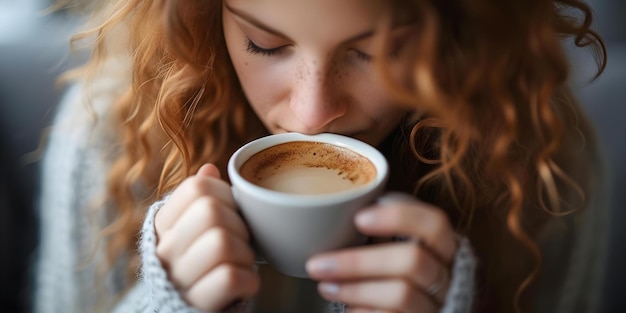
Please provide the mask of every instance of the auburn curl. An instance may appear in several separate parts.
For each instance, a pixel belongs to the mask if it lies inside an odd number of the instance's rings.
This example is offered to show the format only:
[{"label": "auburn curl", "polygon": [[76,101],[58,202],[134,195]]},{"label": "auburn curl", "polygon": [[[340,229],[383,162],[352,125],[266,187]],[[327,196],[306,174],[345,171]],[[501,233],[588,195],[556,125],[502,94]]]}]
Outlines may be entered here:
[{"label": "auburn curl", "polygon": [[[433,202],[448,209],[459,232],[469,235],[481,258],[490,259],[500,257],[517,258],[519,245],[527,251],[526,263],[522,255],[519,265],[493,270],[506,272],[487,274],[485,289],[498,296],[485,300],[499,304],[484,304],[479,302],[478,306],[497,306],[496,311],[521,311],[520,298],[539,273],[542,256],[534,237],[552,219],[585,207],[596,177],[596,149],[591,128],[567,87],[568,63],[563,47],[564,39],[572,38],[577,47],[591,47],[595,53],[598,71],[594,79],[600,75],[606,66],[606,49],[600,36],[590,28],[592,17],[590,7],[580,1],[468,1],[413,1],[404,8],[416,13],[415,19],[420,25],[420,40],[416,44],[412,84],[407,88],[391,84],[391,88],[406,105],[415,107],[421,117],[411,128],[409,145],[418,162],[435,166],[418,180],[415,190],[438,190]],[[493,244],[508,235],[516,242],[509,246]],[[499,230],[498,223],[505,224],[504,234]],[[479,220],[495,218],[494,222]],[[510,278],[509,282],[502,281],[502,277]]]}]

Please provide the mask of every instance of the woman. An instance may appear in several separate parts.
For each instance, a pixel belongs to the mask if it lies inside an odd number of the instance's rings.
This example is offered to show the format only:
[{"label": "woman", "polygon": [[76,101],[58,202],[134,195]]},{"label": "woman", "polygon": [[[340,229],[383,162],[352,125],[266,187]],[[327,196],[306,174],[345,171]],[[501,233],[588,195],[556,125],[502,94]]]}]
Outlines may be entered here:
[{"label": "woman", "polygon": [[111,1],[94,11],[95,27],[76,38],[94,40],[93,55],[61,107],[45,159],[42,201],[42,241],[37,288],[37,311],[84,311],[103,310],[159,312],[245,310],[246,302],[262,291],[245,223],[238,216],[228,183],[221,175],[232,152],[247,141],[272,133],[295,132],[310,134],[329,132],[351,136],[378,147],[391,163],[390,193],[355,216],[355,224],[362,233],[376,238],[378,243],[314,256],[306,267],[330,310],[356,312],[556,312],[595,311],[598,265],[602,260],[603,246],[584,241],[602,219],[596,199],[602,190],[593,133],[566,85],[568,66],[561,44],[562,37],[575,38],[575,44],[599,49],[599,74],[604,66],[604,46],[598,35],[590,29],[590,7],[579,1],[245,1],[148,1]]}]

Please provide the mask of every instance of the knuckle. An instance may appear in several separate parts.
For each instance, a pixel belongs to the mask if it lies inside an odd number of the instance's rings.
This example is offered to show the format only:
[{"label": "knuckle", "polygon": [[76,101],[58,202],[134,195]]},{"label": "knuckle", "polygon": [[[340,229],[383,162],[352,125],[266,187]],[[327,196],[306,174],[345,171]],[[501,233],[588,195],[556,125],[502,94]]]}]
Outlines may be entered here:
[{"label": "knuckle", "polygon": [[224,244],[228,242],[231,236],[230,237],[230,233],[226,228],[219,226],[215,226],[217,227],[213,227],[210,231],[214,240],[215,240],[220,243]]},{"label": "knuckle", "polygon": [[406,219],[406,215],[405,217],[404,212],[400,206],[395,206],[393,207],[388,207],[385,213],[390,222],[396,225],[401,225]]},{"label": "knuckle", "polygon": [[171,234],[167,233],[162,236],[162,237],[159,243],[158,243],[156,247],[156,251],[155,251],[158,258],[162,261],[167,261],[171,259],[172,255],[173,245],[171,244],[172,240],[170,240],[171,238]]},{"label": "knuckle", "polygon": [[[244,293],[246,289],[254,287],[258,289],[260,286],[260,281],[258,278],[245,280],[248,275],[244,275],[243,271],[232,264],[222,263],[212,270],[203,278],[203,282],[192,286],[184,295],[185,300],[198,309],[205,311],[215,311],[224,306],[225,298],[233,298],[239,294]],[[210,296],[219,290],[216,296]]]},{"label": "knuckle", "polygon": [[407,253],[408,257],[408,270],[412,276],[419,275],[423,266],[424,260],[424,256],[422,251],[418,245],[410,243],[408,246],[409,252]]},{"label": "knuckle", "polygon": [[220,211],[217,202],[213,197],[204,196],[197,199],[191,209],[194,215],[199,223],[203,223],[206,229],[217,222],[220,218]]},{"label": "knuckle", "polygon": [[414,290],[412,284],[406,281],[399,282],[397,297],[398,297],[397,302],[399,311],[405,311],[406,309],[411,307],[414,297]]},{"label": "knuckle", "polygon": [[182,278],[186,272],[187,271],[176,263],[173,263],[171,267],[170,265],[169,272],[169,276],[173,284],[178,287],[186,287],[187,284],[182,280]]},{"label": "knuckle", "polygon": [[185,179],[185,181],[181,184],[181,188],[183,188],[189,193],[192,195],[198,196],[204,194],[206,191],[206,187],[204,179],[201,178],[197,176],[192,176]]},{"label": "knuckle", "polygon": [[232,239],[229,232],[225,228],[217,226],[212,228],[209,232],[208,235],[213,246],[215,247],[216,253],[219,253],[221,255],[231,255],[228,253],[232,252],[232,246],[231,241]]},{"label": "knuckle", "polygon": [[188,303],[194,307],[203,311],[212,311],[216,308],[213,308],[211,299],[206,296],[207,292],[201,292],[193,288],[190,292],[186,293],[183,297]]},{"label": "knuckle", "polygon": [[234,265],[230,264],[222,264],[216,268],[216,273],[219,284],[223,288],[227,290],[235,290],[240,284],[238,283],[240,279],[240,274],[238,269]]},{"label": "knuckle", "polygon": [[[215,197],[207,195],[199,197],[199,201],[203,204],[201,205],[206,208],[217,209],[219,206],[219,202]],[[208,211],[208,213],[215,213],[215,210],[210,210],[212,211]],[[211,217],[211,215],[208,216]]]},{"label": "knuckle", "polygon": [[342,254],[338,259],[338,261],[336,265],[337,267],[336,271],[350,271],[356,273],[368,268],[367,260],[361,257],[356,253],[351,252],[347,252]]},{"label": "knuckle", "polygon": [[431,222],[429,223],[431,231],[433,236],[438,236],[444,234],[448,228],[448,223],[449,223],[447,214],[441,210],[434,210],[431,214]]}]

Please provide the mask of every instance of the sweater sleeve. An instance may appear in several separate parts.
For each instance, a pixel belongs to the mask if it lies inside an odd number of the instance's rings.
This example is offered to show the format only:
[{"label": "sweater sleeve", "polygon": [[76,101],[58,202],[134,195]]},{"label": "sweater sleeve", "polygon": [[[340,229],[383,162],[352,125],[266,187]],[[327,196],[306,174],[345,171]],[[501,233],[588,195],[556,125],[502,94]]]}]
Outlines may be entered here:
[{"label": "sweater sleeve", "polygon": [[468,313],[472,311],[475,289],[475,274],[477,261],[470,244],[468,238],[462,238],[459,242],[459,247],[456,253],[451,276],[450,287],[443,306],[439,313]]},{"label": "sweater sleeve", "polygon": [[[116,312],[158,312],[162,313],[185,312],[196,313],[200,312],[187,304],[181,297],[167,277],[167,273],[161,264],[156,254],[156,234],[154,226],[154,221],[156,213],[167,202],[166,198],[151,205],[148,211],[141,230],[139,246],[141,259],[141,266],[137,285],[131,293],[126,297],[125,301],[120,302],[116,308]],[[143,305],[137,305],[143,303]]]},{"label": "sweater sleeve", "polygon": [[[156,244],[157,240],[154,225],[154,221],[157,211],[167,202],[168,196],[166,198],[151,205],[147,213],[141,230],[139,246],[141,260],[141,264],[138,281],[134,288],[116,305],[115,312],[124,313],[128,312],[189,313],[201,313],[202,311],[193,308],[182,299],[179,293],[168,278],[166,272],[156,254]],[[245,301],[228,309],[228,313],[242,312],[246,305]]]},{"label": "sweater sleeve", "polygon": [[157,211],[167,202],[167,198],[151,205],[148,211],[141,230],[139,247],[141,259],[141,265],[138,281],[136,285],[116,307],[114,312],[160,312],[158,313],[183,312],[198,313],[200,312],[187,304],[181,297],[167,277],[167,274],[156,255],[156,235],[154,227],[154,219]]}]

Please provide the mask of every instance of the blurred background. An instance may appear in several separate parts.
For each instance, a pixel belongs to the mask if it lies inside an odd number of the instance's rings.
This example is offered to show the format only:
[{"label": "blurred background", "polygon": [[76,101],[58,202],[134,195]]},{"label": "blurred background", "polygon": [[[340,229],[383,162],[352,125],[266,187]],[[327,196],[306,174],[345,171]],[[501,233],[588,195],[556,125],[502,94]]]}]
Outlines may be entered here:
[{"label": "blurred background", "polygon": [[69,37],[79,25],[79,21],[62,12],[50,15],[43,12],[54,0],[0,0],[0,312],[29,312],[29,290],[32,273],[31,258],[37,243],[37,224],[34,208],[37,186],[38,166],[36,162],[39,154],[38,148],[42,130],[50,124],[53,117],[55,105],[59,102],[62,90],[55,87],[55,80],[58,75],[80,61],[80,57],[71,57],[68,47]]},{"label": "blurred background", "polygon": [[[55,87],[54,80],[63,71],[84,60],[84,55],[71,55],[68,46],[68,39],[81,22],[67,13],[44,14],[51,0],[0,0],[0,302],[3,312],[25,312],[29,311],[29,291],[32,267],[29,263],[37,243],[36,217],[33,210],[37,188],[37,158],[41,133],[50,123],[63,90]],[[598,132],[608,163],[612,189],[611,196],[612,206],[609,227],[609,243],[610,256],[606,266],[607,279],[603,313],[626,312],[626,298],[623,293],[626,274],[626,194],[621,190],[626,184],[626,0],[588,0],[596,13],[595,27],[605,39],[608,49],[608,65],[604,74],[596,81],[589,83],[595,69],[593,61],[585,51],[570,52],[574,75],[571,83],[585,106]]]}]

